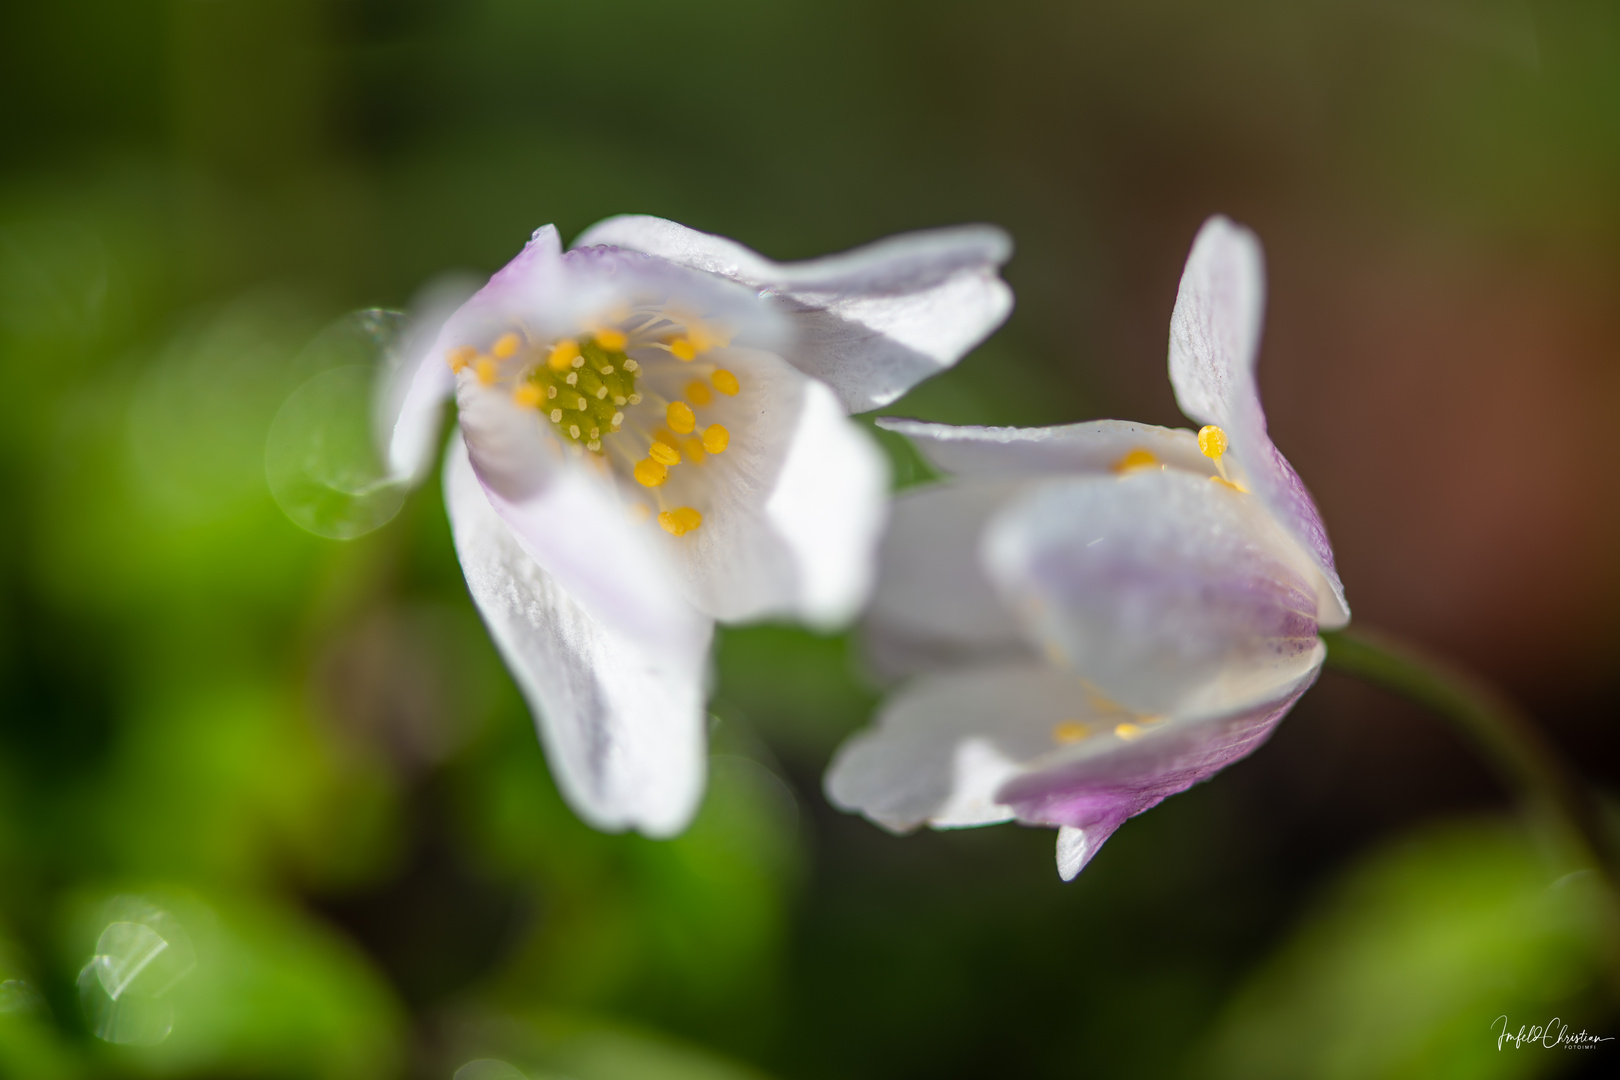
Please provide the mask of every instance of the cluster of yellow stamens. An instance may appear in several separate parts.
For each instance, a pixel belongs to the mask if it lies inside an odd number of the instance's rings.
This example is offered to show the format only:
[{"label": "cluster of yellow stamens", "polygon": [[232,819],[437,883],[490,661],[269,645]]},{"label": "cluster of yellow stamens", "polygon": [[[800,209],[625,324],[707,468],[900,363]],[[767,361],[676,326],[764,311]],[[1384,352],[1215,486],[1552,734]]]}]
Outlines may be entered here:
[{"label": "cluster of yellow stamens", "polygon": [[[662,350],[683,364],[691,364],[700,354],[728,343],[724,335],[694,319],[685,319],[655,310],[641,325],[628,331],[615,327],[594,329],[587,334],[546,343],[532,341],[517,330],[501,333],[484,352],[468,344],[451,349],[445,358],[455,373],[470,369],[482,386],[511,385],[513,402],[538,411],[562,439],[603,458],[611,448],[640,486],[656,490],[667,481],[670,469],[684,463],[701,464],[707,456],[726,452],[731,434],[723,424],[711,423],[699,430],[697,410],[739,393],[742,386],[735,373],[705,364],[685,383],[682,399],[667,400],[638,384],[646,372],[629,350]],[[703,515],[693,507],[664,508],[661,495],[658,525],[677,537],[700,527]],[[639,423],[638,407],[649,394],[652,407],[663,406],[662,425]],[[647,448],[643,458],[631,448],[636,442]],[[658,354],[639,354],[652,363]]]}]

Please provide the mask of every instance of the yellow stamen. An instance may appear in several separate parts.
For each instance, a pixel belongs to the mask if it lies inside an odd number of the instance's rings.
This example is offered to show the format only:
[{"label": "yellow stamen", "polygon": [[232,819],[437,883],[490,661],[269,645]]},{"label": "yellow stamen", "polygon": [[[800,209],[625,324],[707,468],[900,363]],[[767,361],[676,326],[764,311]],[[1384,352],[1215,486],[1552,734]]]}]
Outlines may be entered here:
[{"label": "yellow stamen", "polygon": [[1209,479],[1213,482],[1220,484],[1238,493],[1247,493],[1247,489],[1237,483],[1222,476],[1211,476]]},{"label": "yellow stamen", "polygon": [[681,456],[675,448],[663,442],[653,442],[649,450],[649,458],[666,466],[672,466],[681,463]]},{"label": "yellow stamen", "polygon": [[688,384],[685,390],[685,395],[695,405],[700,407],[708,405],[713,399],[713,394],[708,385],[700,381],[694,380]]},{"label": "yellow stamen", "polygon": [[633,470],[634,477],[642,485],[650,488],[661,485],[667,478],[668,470],[665,465],[649,457],[637,463]]},{"label": "yellow stamen", "polygon": [[704,450],[711,454],[719,454],[725,451],[729,444],[729,430],[719,424],[712,424],[704,430],[702,437],[702,442]]},{"label": "yellow stamen", "polygon": [[680,448],[686,459],[693,464],[702,464],[706,455],[701,439],[695,437],[691,437],[681,441]]},{"label": "yellow stamen", "polygon": [[1220,427],[1211,425],[1202,428],[1199,432],[1197,438],[1199,449],[1207,457],[1218,462],[1227,450],[1229,444],[1226,434]]},{"label": "yellow stamen", "polygon": [[690,507],[682,507],[672,511],[661,512],[658,516],[659,525],[668,532],[678,537],[699,527],[702,522],[702,514]]},{"label": "yellow stamen", "polygon": [[606,351],[613,352],[623,351],[628,342],[627,336],[622,331],[609,329],[595,331],[594,337],[597,344]]},{"label": "yellow stamen", "polygon": [[1112,465],[1111,470],[1116,473],[1121,473],[1140,468],[1155,466],[1160,464],[1159,459],[1149,451],[1143,448],[1137,448],[1131,450]]},{"label": "yellow stamen", "polygon": [[573,339],[564,339],[553,346],[548,356],[547,363],[551,370],[561,372],[569,368],[580,354],[579,346]]},{"label": "yellow stamen", "polygon": [[1052,732],[1052,737],[1057,743],[1066,745],[1075,743],[1083,740],[1091,734],[1091,725],[1075,720],[1066,720],[1054,725]]},{"label": "yellow stamen", "polygon": [[740,385],[736,376],[728,370],[720,369],[713,373],[711,380],[716,389],[728,396],[734,396],[740,391]]},{"label": "yellow stamen", "polygon": [[674,339],[669,344],[670,352],[683,362],[691,362],[697,354],[697,350],[691,341],[683,337]]},{"label": "yellow stamen", "polygon": [[453,372],[458,373],[462,370],[476,358],[478,352],[473,346],[464,345],[449,350],[446,358],[449,366]]},{"label": "yellow stamen", "polygon": [[513,399],[516,404],[523,407],[536,407],[544,397],[542,389],[534,383],[525,382],[514,391]]},{"label": "yellow stamen", "polygon": [[475,361],[474,368],[476,376],[481,385],[490,386],[497,380],[497,369],[494,361],[488,357],[480,357]]},{"label": "yellow stamen", "polygon": [[1123,740],[1130,741],[1138,738],[1146,732],[1142,726],[1132,723],[1126,722],[1115,725],[1114,734]]},{"label": "yellow stamen", "polygon": [[687,434],[693,432],[695,425],[695,414],[689,405],[681,401],[676,401],[669,404],[666,410],[666,420],[670,428],[678,434]]},{"label": "yellow stamen", "polygon": [[496,359],[507,359],[516,354],[521,345],[521,340],[518,334],[512,332],[508,332],[497,339],[491,350]]}]

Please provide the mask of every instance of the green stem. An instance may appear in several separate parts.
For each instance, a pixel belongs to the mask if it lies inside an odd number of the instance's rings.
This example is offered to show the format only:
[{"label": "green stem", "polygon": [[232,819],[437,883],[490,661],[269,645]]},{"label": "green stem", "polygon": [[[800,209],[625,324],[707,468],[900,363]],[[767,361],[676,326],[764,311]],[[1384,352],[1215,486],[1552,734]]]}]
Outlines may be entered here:
[{"label": "green stem", "polygon": [[1620,897],[1620,845],[1597,798],[1561,757],[1533,723],[1516,705],[1475,676],[1416,648],[1371,629],[1323,631],[1328,647],[1327,666],[1386,688],[1445,717],[1488,760],[1504,782],[1534,810],[1550,815],[1578,848],[1578,854],[1601,871],[1616,894]]}]

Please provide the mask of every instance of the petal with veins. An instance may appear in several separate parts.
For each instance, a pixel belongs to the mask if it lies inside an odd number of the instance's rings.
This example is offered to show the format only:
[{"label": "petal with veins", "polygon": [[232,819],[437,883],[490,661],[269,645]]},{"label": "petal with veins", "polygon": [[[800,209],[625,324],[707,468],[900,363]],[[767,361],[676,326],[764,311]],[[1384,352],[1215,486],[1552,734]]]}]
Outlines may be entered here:
[{"label": "petal with veins", "polygon": [[1128,475],[1045,482],[1000,513],[986,535],[984,551],[990,575],[1037,639],[1053,646],[1063,662],[1114,701],[1145,715],[1186,717],[1225,714],[1237,702],[1262,698],[1274,687],[1291,683],[1312,664],[1318,644],[1312,563],[1256,501],[1225,486],[1179,470],[1143,470]]},{"label": "petal with veins", "polygon": [[728,448],[699,464],[676,467],[664,488],[672,502],[700,506],[704,525],[693,534],[664,540],[670,558],[679,565],[692,603],[714,617],[732,621],[791,614],[819,626],[833,626],[851,618],[870,592],[873,558],[882,529],[887,478],[886,462],[870,437],[847,417],[830,391],[770,352],[729,347],[711,354],[717,363],[739,376],[740,394],[712,403],[703,416],[716,416],[730,429]]},{"label": "petal with veins", "polygon": [[1112,472],[1134,451],[1147,451],[1160,463],[1206,475],[1214,475],[1213,465],[1198,449],[1196,437],[1191,431],[1125,421],[1105,420],[1042,428],[957,426],[886,417],[877,420],[878,427],[906,436],[933,467],[955,476],[1029,476]]},{"label": "petal with veins", "polygon": [[1316,563],[1331,601],[1320,614],[1323,627],[1336,627],[1348,622],[1349,612],[1321,516],[1300,478],[1269,438],[1254,375],[1259,350],[1265,298],[1264,263],[1260,243],[1251,231],[1219,216],[1209,218],[1196,237],[1182,277],[1171,322],[1169,357],[1170,376],[1181,410],[1195,421],[1222,427],[1255,495],[1260,498],[1308,551]]},{"label": "petal with veins", "polygon": [[1011,820],[1014,812],[995,795],[1002,785],[1023,771],[1024,764],[1054,750],[1053,725],[1069,720],[1090,721],[1095,712],[1077,678],[1045,665],[1026,663],[921,676],[889,699],[873,726],[847,740],[835,756],[824,783],[829,800],[844,810],[857,811],[892,831],[903,832],[925,823],[941,826],[968,826]]},{"label": "petal with veins", "polygon": [[593,617],[531,559],[488,501],[459,438],[446,458],[445,492],[455,543],[470,591],[502,655],[533,710],[559,788],[578,813],[595,827],[610,830],[633,828],[652,836],[670,836],[683,829],[698,806],[704,779],[704,657],[711,627],[703,626],[697,648],[673,652],[651,649]]},{"label": "petal with veins", "polygon": [[576,241],[577,246],[605,244],[652,254],[768,292],[793,319],[798,336],[788,359],[798,368],[830,385],[852,413],[888,404],[918,382],[953,365],[1005,320],[1012,307],[1012,293],[996,272],[1011,254],[1011,242],[1004,232],[991,226],[973,226],[918,232],[894,237],[845,253],[797,263],[776,263],[735,242],[654,217],[629,215],[607,219],[590,229]]}]

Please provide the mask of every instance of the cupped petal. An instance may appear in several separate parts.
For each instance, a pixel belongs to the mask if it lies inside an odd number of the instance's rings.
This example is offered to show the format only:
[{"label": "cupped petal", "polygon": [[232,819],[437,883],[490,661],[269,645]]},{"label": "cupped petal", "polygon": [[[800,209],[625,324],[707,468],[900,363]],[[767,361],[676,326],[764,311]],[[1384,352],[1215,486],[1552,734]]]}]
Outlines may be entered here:
[{"label": "cupped petal", "polygon": [[1107,420],[1040,428],[957,426],[882,416],[876,422],[880,428],[906,436],[934,468],[958,477],[992,477],[1108,473],[1127,466],[1132,453],[1144,451],[1159,463],[1205,475],[1214,475],[1214,464],[1200,452],[1195,435],[1191,431],[1125,421]]},{"label": "cupped petal", "polygon": [[1226,714],[1235,702],[1263,698],[1274,686],[1290,684],[1311,666],[1318,643],[1312,562],[1255,499],[1220,483],[1177,470],[1137,470],[1122,476],[1046,481],[999,513],[987,532],[984,551],[989,574],[1036,639],[1109,698],[1143,715],[1189,717]]},{"label": "cupped petal", "polygon": [[1004,660],[1028,656],[1032,651],[1024,633],[987,574],[981,556],[983,534],[991,519],[1025,487],[1021,479],[964,479],[901,493],[892,503],[889,528],[879,549],[877,585],[862,629],[868,654],[880,675],[890,678],[977,661]]},{"label": "cupped petal", "polygon": [[516,406],[504,392],[480,386],[476,378],[464,372],[458,385],[459,423],[471,466],[490,503],[527,554],[592,618],[646,647],[687,658],[705,651],[709,621],[687,602],[676,569],[650,530],[635,522],[611,477],[592,459],[565,451],[536,412]]},{"label": "cupped petal", "polygon": [[1011,255],[1011,239],[1000,229],[983,225],[922,231],[893,237],[846,253],[795,263],[776,263],[735,242],[654,217],[627,215],[608,219],[585,231],[576,246],[604,244],[648,253],[767,292],[793,319],[797,335],[788,359],[798,368],[830,385],[852,413],[890,403],[918,382],[951,366],[1004,321],[1012,308],[1012,293],[997,271]]},{"label": "cupped petal", "polygon": [[1033,763],[1062,748],[1053,735],[1067,724],[1092,724],[1098,713],[1078,678],[1057,668],[1036,661],[979,667],[922,676],[889,698],[872,726],[848,739],[836,753],[823,783],[829,800],[843,810],[860,813],[894,832],[904,832],[926,823],[938,827],[966,827],[1011,820],[1017,812],[996,793]]},{"label": "cupped petal", "polygon": [[1058,825],[1057,864],[1063,880],[1072,880],[1123,822],[1257,750],[1316,677],[1326,650],[1319,642],[1312,662],[1294,682],[1279,687],[1262,700],[1242,705],[1229,714],[1190,721],[1172,721],[1141,729],[1129,739],[1103,737],[1091,740],[1095,751],[1055,755],[1045,764],[1033,763],[1008,778],[990,797],[1025,823]]},{"label": "cupped petal", "polygon": [[786,614],[828,628],[851,619],[870,593],[876,551],[884,520],[887,485],[887,463],[869,435],[848,419],[827,386],[807,377],[772,352],[731,347],[711,354],[716,363],[735,373],[742,390],[718,415],[729,422],[730,442],[724,452],[674,469],[662,489],[669,501],[705,506],[702,527],[683,536],[662,538],[670,559],[680,567],[690,600],[702,611],[729,622]]},{"label": "cupped petal", "polygon": [[704,659],[712,626],[702,625],[697,649],[659,650],[596,619],[530,557],[487,498],[459,437],[446,457],[445,493],[455,544],[470,591],[504,659],[533,711],[559,789],[582,818],[597,828],[613,831],[632,828],[651,836],[671,836],[683,829],[697,808],[704,784]]},{"label": "cupped petal", "polygon": [[1199,423],[1222,427],[1250,488],[1311,555],[1322,578],[1321,625],[1342,626],[1350,617],[1323,520],[1301,479],[1270,440],[1254,374],[1259,351],[1265,304],[1265,272],[1261,244],[1253,232],[1217,215],[1205,222],[1194,242],[1180,284],[1170,326],[1169,373],[1182,412]]}]

